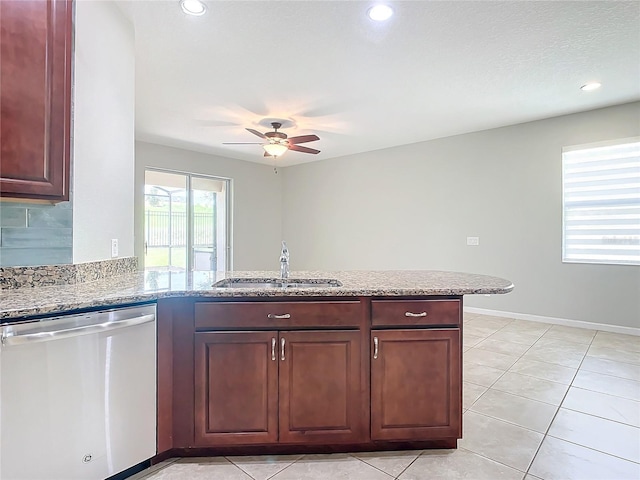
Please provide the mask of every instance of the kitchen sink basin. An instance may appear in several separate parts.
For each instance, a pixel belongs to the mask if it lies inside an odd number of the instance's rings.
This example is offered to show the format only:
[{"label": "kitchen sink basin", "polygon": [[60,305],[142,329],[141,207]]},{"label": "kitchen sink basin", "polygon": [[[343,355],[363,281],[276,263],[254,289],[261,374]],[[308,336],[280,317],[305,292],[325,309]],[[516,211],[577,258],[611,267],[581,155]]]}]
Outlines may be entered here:
[{"label": "kitchen sink basin", "polygon": [[278,289],[285,288],[322,288],[339,287],[343,284],[335,279],[286,279],[260,278],[229,278],[215,282],[212,286],[216,288],[231,288],[254,289],[263,289],[274,288]]}]

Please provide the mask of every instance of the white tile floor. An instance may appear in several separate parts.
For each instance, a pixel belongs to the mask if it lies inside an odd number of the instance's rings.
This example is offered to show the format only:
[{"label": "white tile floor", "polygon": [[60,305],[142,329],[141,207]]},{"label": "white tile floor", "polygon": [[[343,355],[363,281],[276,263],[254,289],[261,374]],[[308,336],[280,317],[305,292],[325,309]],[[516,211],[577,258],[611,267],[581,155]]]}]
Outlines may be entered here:
[{"label": "white tile floor", "polygon": [[640,337],[487,316],[465,314],[463,392],[464,432],[458,450],[438,450],[345,454],[173,459],[135,476],[135,480],[268,480],[424,480],[428,479],[507,480],[640,480]]}]

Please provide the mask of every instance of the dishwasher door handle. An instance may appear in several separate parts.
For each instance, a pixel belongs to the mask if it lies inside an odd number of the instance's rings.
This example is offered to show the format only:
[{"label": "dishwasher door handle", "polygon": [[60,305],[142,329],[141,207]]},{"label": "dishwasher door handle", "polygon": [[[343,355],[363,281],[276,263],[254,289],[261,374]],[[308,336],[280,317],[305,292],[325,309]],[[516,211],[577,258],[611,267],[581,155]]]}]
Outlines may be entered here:
[{"label": "dishwasher door handle", "polygon": [[65,329],[23,334],[24,335],[2,335],[1,342],[3,346],[9,346],[49,341],[72,337],[82,335],[107,331],[111,330],[139,325],[155,321],[156,317],[155,314],[146,314],[140,316],[102,323],[86,325]]}]

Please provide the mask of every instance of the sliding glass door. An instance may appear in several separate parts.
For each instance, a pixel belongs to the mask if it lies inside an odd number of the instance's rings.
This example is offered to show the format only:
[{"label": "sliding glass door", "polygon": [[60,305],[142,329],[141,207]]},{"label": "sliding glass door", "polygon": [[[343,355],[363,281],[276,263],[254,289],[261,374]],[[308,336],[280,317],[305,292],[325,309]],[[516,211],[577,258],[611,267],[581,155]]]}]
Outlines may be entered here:
[{"label": "sliding glass door", "polygon": [[229,218],[229,201],[230,183],[228,179],[184,173],[147,169],[145,173],[145,214],[144,218],[145,250],[144,260],[146,269],[166,268],[168,270],[226,270],[230,269]]}]

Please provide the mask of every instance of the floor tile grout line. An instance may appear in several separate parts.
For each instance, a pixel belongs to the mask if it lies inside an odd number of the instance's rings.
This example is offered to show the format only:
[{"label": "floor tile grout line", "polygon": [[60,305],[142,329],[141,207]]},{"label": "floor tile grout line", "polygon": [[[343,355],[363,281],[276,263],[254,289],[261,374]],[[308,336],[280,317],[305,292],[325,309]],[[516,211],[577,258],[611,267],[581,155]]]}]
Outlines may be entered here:
[{"label": "floor tile grout line", "polygon": [[[633,401],[639,403],[640,403],[640,400],[633,398],[622,396],[620,395],[607,392],[603,392],[598,390],[593,390],[593,389],[582,386],[578,386],[570,385],[570,388],[574,388],[591,392],[595,393],[599,393],[605,395],[611,396],[617,398]],[[589,372],[592,373],[596,373],[594,372]],[[619,378],[617,377],[612,377],[615,378]],[[639,383],[640,385],[640,382],[635,382]]]},{"label": "floor tile grout line", "polygon": [[[589,416],[616,423],[622,425],[631,427],[640,430],[640,426],[638,426],[609,418],[594,414],[582,411],[567,407],[561,407],[564,409],[573,412]],[[623,399],[634,401],[635,403],[639,403],[640,408],[640,402],[622,397],[615,397],[618,398],[625,398]],[[603,392],[598,392],[587,390],[596,393],[601,393]],[[573,388],[578,388],[577,386]]]},{"label": "floor tile grout line", "polygon": [[242,467],[231,460],[226,456],[222,457],[225,458],[229,463],[237,468],[253,480],[256,480],[256,478],[248,472],[243,469]]},{"label": "floor tile grout line", "polygon": [[470,448],[458,447],[459,449],[467,451],[475,455],[477,455],[485,459],[490,460],[490,461],[509,468],[517,471],[526,475],[526,472],[518,468],[499,461],[497,460],[469,449]]},{"label": "floor tile grout line", "polygon": [[568,440],[552,435],[546,435],[545,438],[548,437],[568,443],[583,448],[603,454],[621,460],[640,465],[640,461],[636,461],[632,460],[600,450]]},{"label": "floor tile grout line", "polygon": [[[640,376],[638,380],[631,378],[623,377],[609,373],[604,373],[592,370],[582,367],[582,371],[593,373],[610,376],[616,378],[627,380],[629,380],[640,383]],[[607,361],[611,361],[617,363],[628,365],[635,367],[640,371],[640,365],[631,364],[623,362],[619,362],[611,360]],[[588,356],[591,358],[601,360],[608,360],[602,358],[598,357]]]},{"label": "floor tile grout line", "polygon": [[[532,432],[541,435],[545,435],[545,433],[539,431],[533,430],[530,428],[502,419],[480,412],[474,411],[472,411],[472,413],[496,420],[500,421],[500,422],[504,423],[521,428],[530,432]],[[554,416],[555,418],[555,413]]]},{"label": "floor tile grout line", "polygon": [[[527,469],[526,474],[529,474],[530,469],[539,453],[543,443],[544,443],[545,439],[549,436],[549,432],[565,400],[578,373],[586,355],[585,353],[575,373],[572,378],[570,383],[559,405],[546,431],[543,435],[543,437],[538,447],[529,464]],[[596,330],[596,334],[591,341],[587,350],[588,351],[595,338],[597,332]]]},{"label": "floor tile grout line", "polygon": [[[551,365],[562,366],[562,367],[575,369],[578,367],[573,367],[557,363],[550,362],[539,358],[533,358],[529,357],[528,359]],[[585,354],[582,356],[584,357],[587,355]],[[523,357],[525,356],[524,354]]]},{"label": "floor tile grout line", "polygon": [[270,480],[272,479],[295,464],[307,456],[307,454],[302,454],[299,458],[295,460],[285,467],[266,479],[266,480]]},{"label": "floor tile grout line", "polygon": [[[502,373],[491,385],[487,387],[487,390],[480,395],[468,408],[468,410],[478,401],[485,395],[487,391],[495,385],[509,370],[516,363],[521,359],[524,353],[519,356],[515,362],[509,366],[509,368]],[[513,318],[512,321],[506,324],[488,337],[486,338],[490,338],[490,337],[515,321]],[[463,355],[463,373],[464,371],[464,353]],[[490,367],[497,370],[501,370],[494,367]],[[462,379],[464,383],[464,373]],[[489,366],[485,365],[477,364],[483,366]],[[496,353],[495,351],[491,353]],[[470,347],[473,348],[475,347]],[[472,383],[474,382],[469,382]]]},{"label": "floor tile grout line", "polygon": [[[568,367],[564,365],[551,363],[536,359],[535,360],[552,365],[563,366],[561,367],[571,368],[575,370],[570,381],[568,385],[558,382],[554,382],[560,384],[567,387],[567,388],[559,404],[560,405],[553,405],[556,410],[552,419],[549,426],[543,434],[543,437],[538,447],[529,464],[525,473],[525,476],[529,474],[530,469],[539,453],[541,447],[545,439],[549,436],[556,439],[548,433],[562,407],[567,396],[574,383],[575,379],[580,371],[585,360],[592,345],[594,340],[595,340],[599,330],[596,330],[588,345],[586,345],[586,349],[584,353],[580,354],[581,356],[580,362],[577,367]],[[482,414],[471,409],[487,392],[490,389],[494,389],[500,391],[499,389],[495,389],[494,386],[497,381],[505,375],[503,373],[499,378],[488,387],[481,385],[479,385],[487,389],[469,406],[467,411],[472,410],[471,411],[477,414]],[[519,356],[517,361],[512,365],[508,368],[507,372],[510,372],[512,367],[521,359],[527,354],[531,348],[539,342],[550,329],[547,329],[544,334],[543,334],[523,353]],[[486,339],[490,338],[497,333],[505,328],[508,324],[499,329],[495,332],[489,335],[479,342],[478,342],[473,346],[468,349],[477,348],[481,350],[488,351],[492,351],[481,348],[480,344]],[[608,375],[615,378],[619,378],[626,379],[623,377],[618,377],[614,375]],[[618,362],[619,363],[626,363],[630,365],[634,365],[626,362]],[[609,456],[610,454],[604,452],[600,452]],[[615,455],[610,455],[617,458],[622,458]],[[576,343],[574,342],[570,342],[570,340],[564,340],[565,341],[571,343]],[[542,379],[552,382],[554,380]],[[564,339],[556,339],[560,342]],[[496,420],[504,421],[504,420],[496,418]],[[577,444],[575,444],[586,448],[590,448]],[[591,450],[599,452],[599,450],[591,449]],[[505,354],[502,352],[493,352],[496,353],[500,353]],[[492,416],[486,415],[491,418],[495,418],[496,417],[490,417]],[[629,425],[633,428],[636,428],[632,425]],[[616,362],[614,359],[610,361]],[[516,425],[521,427],[526,428],[521,426],[516,424]],[[601,373],[599,372],[592,372],[595,373]],[[601,392],[594,392],[597,393],[603,393]],[[625,397],[618,397],[621,398],[627,398]],[[599,418],[595,415],[592,416]],[[583,343],[578,345],[584,345]],[[608,358],[603,360],[609,360]],[[516,371],[511,373],[517,373]],[[574,388],[580,388],[579,386]],[[527,398],[526,396],[521,398]],[[552,337],[546,337],[549,338],[554,338]],[[598,358],[597,356],[593,358]],[[588,371],[587,369],[583,371]],[[633,379],[628,379],[633,381]],[[541,403],[546,403],[545,401]],[[579,413],[584,413],[583,411]],[[610,420],[609,418],[605,420]],[[623,423],[622,423],[624,425],[628,425]],[[568,443],[573,443],[572,441]],[[503,392],[506,393],[510,392]],[[468,382],[473,383],[474,382]]]},{"label": "floor tile grout line", "polygon": [[360,452],[349,452],[351,453],[347,453],[347,455],[383,473],[390,477],[390,478],[394,479],[397,478],[393,476],[387,472],[371,464],[365,460],[357,457],[358,456],[354,455]]},{"label": "floor tile grout line", "polygon": [[[525,478],[529,471],[538,454],[543,442],[546,437],[551,426],[552,425],[569,390],[573,381],[579,370],[580,366],[584,360],[584,358],[589,349],[593,339],[592,339],[585,353],[582,357],[580,364],[576,370],[572,379],[560,403],[557,407],[552,419],[549,425],[544,433],[542,433],[543,436],[538,447],[535,452],[530,461],[525,472]],[[518,358],[509,368],[509,369],[513,367],[521,358],[525,356],[527,352],[533,348],[533,346],[537,344],[544,335],[551,327],[549,327],[527,350],[522,354]],[[490,337],[499,331],[504,329],[505,327],[514,322],[510,322],[504,326],[500,329],[499,329],[488,337],[486,338]],[[503,374],[488,388],[492,388],[498,380],[505,375]],[[486,394],[486,390],[474,403],[474,404],[481,398]],[[473,413],[478,413],[477,411]],[[493,418],[492,416],[488,418]],[[540,433],[539,431],[535,433]]]},{"label": "floor tile grout line", "polygon": [[[541,403],[558,408],[559,408],[559,405],[528,397],[510,392],[493,387],[494,386],[488,387],[473,383],[474,382],[465,381],[466,383],[470,383],[474,385],[482,387],[487,390],[481,394],[466,410],[470,410],[472,406],[486,394],[488,390],[492,389],[509,395],[515,396],[522,399],[529,400]],[[537,378],[536,376],[531,378]],[[562,384],[564,386],[570,386]]]},{"label": "floor tile grout line", "polygon": [[[539,434],[544,436],[546,434],[543,432],[531,429],[531,428],[503,419],[496,417],[480,412],[471,409],[472,413],[478,414],[509,424],[529,431],[535,433]],[[558,408],[557,406],[556,409]]]},{"label": "floor tile grout line", "polygon": [[396,480],[399,480],[400,476],[405,472],[406,472],[409,467],[414,463],[424,454],[425,450],[423,449],[419,455],[417,455],[415,459],[411,462],[396,476]]},{"label": "floor tile grout line", "polygon": [[[493,388],[493,387],[505,374],[509,372],[512,367],[521,359],[525,356],[528,351],[544,336],[544,333],[537,340],[519,356],[513,355],[510,356],[517,357],[516,361],[508,367],[508,369],[493,382],[488,388]],[[489,338],[505,328],[509,325],[515,322],[514,318],[512,321],[506,324],[488,337],[486,338]],[[486,391],[479,397],[478,398],[474,403],[475,404],[486,392]],[[493,352],[491,353],[500,353],[504,355],[508,355],[500,352]],[[463,369],[464,367],[464,355],[463,357]],[[485,351],[489,351],[491,352],[490,350],[482,350]],[[549,329],[548,329],[544,332],[546,333]],[[518,373],[516,372],[511,372],[512,373]],[[497,368],[496,368],[498,370],[502,370]],[[531,377],[534,378],[538,378],[536,377]],[[476,347],[472,347],[470,348],[474,348]],[[485,365],[483,366],[487,366],[489,365]],[[464,382],[464,378],[463,376],[463,380]],[[522,398],[526,398],[528,397],[524,397]],[[494,368],[496,367],[491,367]],[[569,368],[571,367],[566,367]],[[559,382],[554,382],[557,383]],[[504,392],[507,393],[509,392]],[[545,403],[547,402],[542,402]]]},{"label": "floor tile grout line", "polygon": [[[531,345],[530,345],[528,349],[520,355],[514,364],[511,365],[507,371],[508,371],[521,359],[540,341],[551,327],[550,327]],[[515,321],[514,319],[510,322],[485,338],[487,339],[499,332]],[[595,338],[595,334],[588,346],[586,352],[582,354],[582,358],[580,364],[581,365],[584,358],[587,354],[592,342]],[[555,363],[547,362],[543,360],[534,359],[534,360],[553,365],[557,365],[562,366],[568,368],[575,368],[573,367],[568,367],[568,366]],[[504,355],[508,355],[501,352],[492,352],[495,353],[499,353]],[[469,348],[477,348],[477,344]],[[482,351],[488,351],[484,349],[480,348]],[[510,356],[516,356],[515,354]],[[481,341],[477,343],[482,343]],[[579,353],[575,355],[580,355]]]},{"label": "floor tile grout line", "polygon": [[[541,380],[543,380],[561,385],[567,386],[569,384],[549,379],[548,378],[538,377],[537,376],[522,372],[509,370],[507,372],[509,373],[513,373],[518,374],[524,376],[535,378]],[[570,368],[573,370],[577,370],[573,373],[575,374],[578,370],[571,367],[563,367],[566,368]],[[556,365],[554,364],[547,364],[550,365]],[[559,366],[561,365],[557,365],[555,366]]]},{"label": "floor tile grout line", "polygon": [[[631,381],[636,383],[640,383],[640,380],[631,379],[624,377],[620,377],[606,373],[597,372],[585,369],[584,371],[601,375],[614,378],[619,378],[619,379]],[[637,365],[638,369],[640,370],[640,365]],[[598,358],[596,357],[590,357],[593,358]],[[619,362],[617,363],[621,363],[623,362]]]}]

